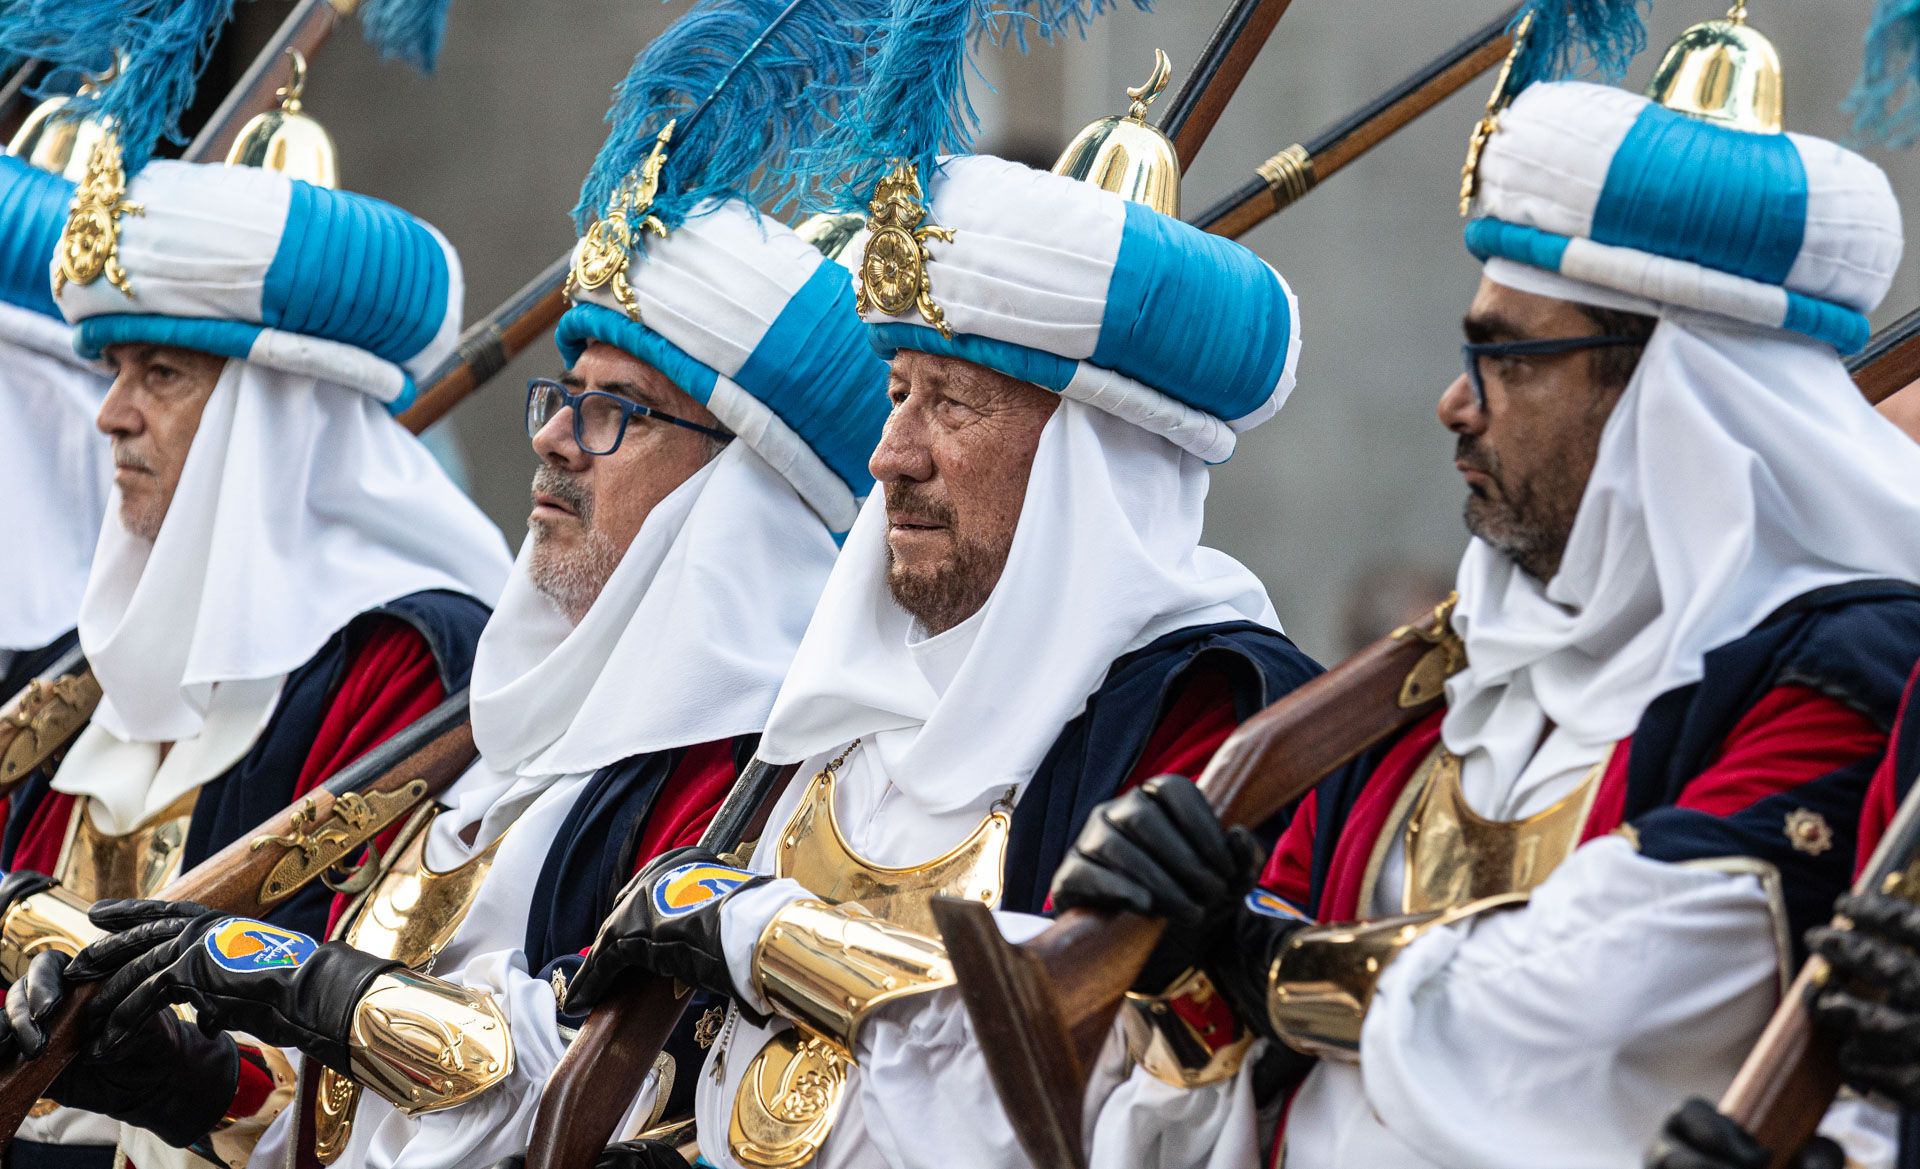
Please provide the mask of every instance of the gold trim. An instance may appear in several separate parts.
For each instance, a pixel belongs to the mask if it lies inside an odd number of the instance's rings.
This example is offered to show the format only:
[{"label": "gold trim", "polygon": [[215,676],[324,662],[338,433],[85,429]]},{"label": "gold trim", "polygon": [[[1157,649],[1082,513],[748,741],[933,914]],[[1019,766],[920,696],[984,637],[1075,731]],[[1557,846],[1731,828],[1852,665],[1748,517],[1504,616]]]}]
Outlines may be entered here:
[{"label": "gold trim", "polygon": [[190,822],[200,789],[196,788],[187,792],[125,834],[111,835],[95,827],[90,814],[91,800],[85,796],[75,800],[61,854],[53,875],[67,891],[88,903],[104,899],[152,897],[180,872]]},{"label": "gold trim", "polygon": [[1148,1074],[1176,1088],[1189,1089],[1221,1082],[1237,1074],[1253,1041],[1253,1033],[1231,1014],[1232,1037],[1220,1044],[1206,1031],[1196,1027],[1175,1008],[1182,1001],[1201,1008],[1217,997],[1217,991],[1204,971],[1190,970],[1157,996],[1129,992],[1120,1018],[1129,1057]]},{"label": "gold trim", "polygon": [[53,951],[72,957],[88,944],[105,936],[105,932],[92,924],[87,915],[92,903],[56,885],[12,904],[0,919],[0,977],[10,984],[22,977],[32,959],[42,951]]},{"label": "gold trim", "polygon": [[1476,124],[1471,134],[1466,159],[1462,167],[1459,200],[1460,216],[1465,219],[1470,216],[1472,203],[1477,193],[1479,165],[1486,147],[1498,129],[1498,118],[1515,96],[1507,91],[1513,68],[1522,51],[1534,20],[1534,13],[1528,12],[1513,32],[1513,44],[1497,76],[1482,117]]},{"label": "gold trim", "polygon": [[755,1055],[739,1085],[729,1123],[728,1144],[734,1158],[752,1169],[796,1169],[811,1162],[825,1143],[842,1105],[850,1060],[830,1042],[789,1029],[776,1035]]},{"label": "gold trim", "polygon": [[1444,692],[1444,681],[1465,667],[1467,660],[1464,642],[1451,626],[1451,617],[1457,605],[1459,593],[1453,592],[1434,609],[1425,623],[1404,625],[1388,635],[1394,640],[1423,642],[1432,647],[1415,663],[1403,682],[1398,701],[1401,709],[1411,709],[1440,697]]},{"label": "gold trim", "polygon": [[251,841],[250,852],[277,844],[289,849],[269,872],[258,896],[263,905],[274,905],[316,877],[330,873],[349,855],[425,799],[427,787],[424,779],[415,779],[390,792],[373,791],[365,795],[351,792],[336,796],[324,791],[305,798],[294,810],[289,835],[259,835]]},{"label": "gold trim", "polygon": [[953,229],[922,223],[928,211],[915,165],[900,159],[877,186],[871,200],[866,227],[870,233],[855,280],[856,312],[876,311],[895,317],[916,308],[924,321],[947,339],[953,335],[942,308],[933,300],[927,266],[932,260],[927,241],[954,242]]},{"label": "gold trim", "polygon": [[100,685],[89,670],[76,675],[68,675],[52,680],[32,679],[0,716],[0,790],[18,782],[55,758],[88,723],[103,694]]},{"label": "gold trim", "polygon": [[877,919],[857,904],[833,905],[805,898],[781,909],[767,924],[753,951],[750,983],[756,995],[771,1003],[783,1016],[838,1045],[851,1063],[861,1027],[872,1012],[898,999],[955,985],[956,977],[943,945],[935,938]]},{"label": "gold trim", "polygon": [[1680,862],[1683,866],[1734,875],[1752,875],[1760,882],[1768,907],[1777,962],[1778,986],[1783,999],[1788,993],[1796,974],[1793,963],[1793,946],[1783,879],[1774,864],[1749,856],[1725,856]]},{"label": "gold trim", "polygon": [[57,248],[53,292],[56,299],[68,282],[85,286],[103,276],[129,300],[135,295],[118,255],[122,216],[144,216],[145,206],[125,200],[127,181],[117,136],[108,128],[94,143],[83,178],[78,186]]},{"label": "gold trim", "polygon": [[407,1116],[452,1108],[469,1101],[508,1076],[515,1066],[510,1025],[488,992],[460,986],[408,970],[397,970],[378,976],[357,1003],[348,1039],[353,1079],[381,1095]]},{"label": "gold trim", "polygon": [[1302,198],[1317,185],[1314,162],[1304,145],[1294,144],[1277,153],[1255,168],[1258,175],[1266,184],[1271,192],[1275,211],[1283,210]]},{"label": "gold trim", "polygon": [[641,318],[638,300],[628,280],[634,246],[649,231],[662,239],[668,233],[663,223],[649,212],[658,194],[676,120],[669,120],[658,135],[638,175],[631,175],[615,189],[603,214],[592,224],[581,241],[563,285],[562,295],[572,301],[576,288],[591,291],[606,285],[629,319],[638,322]]}]

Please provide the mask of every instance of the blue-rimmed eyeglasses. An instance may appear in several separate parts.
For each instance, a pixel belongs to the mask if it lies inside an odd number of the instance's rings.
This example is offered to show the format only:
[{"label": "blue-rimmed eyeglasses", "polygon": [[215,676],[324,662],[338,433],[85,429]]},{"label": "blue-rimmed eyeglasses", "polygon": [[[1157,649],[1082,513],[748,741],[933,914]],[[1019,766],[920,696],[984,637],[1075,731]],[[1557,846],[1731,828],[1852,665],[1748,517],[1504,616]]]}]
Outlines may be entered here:
[{"label": "blue-rimmed eyeglasses", "polygon": [[657,409],[608,392],[590,390],[575,394],[561,383],[550,379],[534,378],[529,381],[526,411],[526,428],[529,439],[534,438],[561,409],[573,408],[572,434],[575,442],[584,453],[597,456],[612,454],[621,444],[629,422],[635,416],[647,417],[700,433],[724,442],[735,437],[728,432],[679,418]]},{"label": "blue-rimmed eyeglasses", "polygon": [[1612,335],[1602,335],[1503,342],[1462,344],[1462,350],[1467,377],[1475,393],[1477,406],[1482,410],[1488,408],[1482,362],[1488,358],[1498,359],[1511,357],[1552,356],[1593,349],[1640,345],[1644,343],[1641,339]]}]

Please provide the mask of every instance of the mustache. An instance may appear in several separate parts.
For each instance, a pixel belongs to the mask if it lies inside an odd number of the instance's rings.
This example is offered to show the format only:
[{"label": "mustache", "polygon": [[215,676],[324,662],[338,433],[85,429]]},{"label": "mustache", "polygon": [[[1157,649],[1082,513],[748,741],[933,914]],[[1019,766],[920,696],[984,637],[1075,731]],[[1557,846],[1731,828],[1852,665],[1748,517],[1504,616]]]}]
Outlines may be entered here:
[{"label": "mustache", "polygon": [[1480,445],[1476,436],[1464,434],[1459,436],[1456,446],[1456,460],[1468,468],[1498,478],[1499,460],[1490,452],[1485,451]]},{"label": "mustache", "polygon": [[549,465],[543,465],[536,470],[532,485],[532,492],[546,494],[567,505],[581,521],[585,522],[591,518],[593,505],[592,494],[574,475]]},{"label": "mustache", "polygon": [[920,485],[908,483],[885,484],[885,500],[889,511],[904,510],[934,523],[951,526],[956,518],[951,504],[928,493]]},{"label": "mustache", "polygon": [[112,445],[112,457],[114,465],[118,468],[149,472],[153,470],[150,461],[127,445],[117,442]]}]

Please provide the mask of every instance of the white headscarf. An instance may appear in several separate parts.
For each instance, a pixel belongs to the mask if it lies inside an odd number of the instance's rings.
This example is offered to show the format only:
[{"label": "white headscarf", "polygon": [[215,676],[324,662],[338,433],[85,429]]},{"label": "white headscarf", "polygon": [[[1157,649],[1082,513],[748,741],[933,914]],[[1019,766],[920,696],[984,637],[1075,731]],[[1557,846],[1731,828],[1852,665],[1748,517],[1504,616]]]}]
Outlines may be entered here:
[{"label": "white headscarf", "polygon": [[105,693],[94,720],[122,740],[178,741],[199,732],[215,682],[282,676],[304,663],[332,636],[362,612],[417,591],[448,588],[491,603],[504,581],[509,563],[500,533],[450,481],[425,449],[365,393],[231,359],[206,405],[163,527],[152,544],[130,535],[119,521],[119,491],[112,493],[80,616],[81,643]]},{"label": "white headscarf", "polygon": [[1634,375],[1610,418],[1558,574],[1544,586],[1482,541],[1474,540],[1461,564],[1455,627],[1465,639],[1470,664],[1447,684],[1446,745],[1463,756],[1486,752],[1498,783],[1511,783],[1524,768],[1548,722],[1597,751],[1628,736],[1655,697],[1700,679],[1704,654],[1743,635],[1785,602],[1822,586],[1875,577],[1920,581],[1920,542],[1902,536],[1920,530],[1920,461],[1911,442],[1867,405],[1831,348],[1801,336],[1667,307],[1496,258],[1485,267],[1488,277],[1515,290],[1661,317]]},{"label": "white headscarf", "polygon": [[637,754],[760,732],[833,563],[837,549],[827,530],[794,487],[746,443],[736,441],[663,499],[649,514],[606,585],[577,627],[528,578],[532,537],[523,544],[498,610],[481,637],[473,678],[473,722],[476,742],[488,766],[503,775],[550,776],[591,771]]},{"label": "white headscarf", "polygon": [[1266,591],[1254,574],[1229,557],[1199,544],[1209,479],[1205,465],[1167,440],[1084,402],[1064,398],[1042,431],[1006,567],[987,603],[963,624],[929,639],[894,601],[886,585],[885,501],[876,489],[852,530],[762,738],[761,758],[797,762],[860,738],[879,756],[886,777],[930,816],[981,805],[1030,778],[1067,722],[1080,713],[1117,658],[1177,629],[1242,619],[1279,627]]},{"label": "white headscarf", "polygon": [[0,651],[33,649],[46,645],[75,626],[112,480],[110,445],[95,427],[95,417],[109,382],[98,367],[73,356],[70,328],[25,309],[0,303],[0,415],[7,420],[0,430],[0,544],[15,551],[17,570],[0,574]]}]

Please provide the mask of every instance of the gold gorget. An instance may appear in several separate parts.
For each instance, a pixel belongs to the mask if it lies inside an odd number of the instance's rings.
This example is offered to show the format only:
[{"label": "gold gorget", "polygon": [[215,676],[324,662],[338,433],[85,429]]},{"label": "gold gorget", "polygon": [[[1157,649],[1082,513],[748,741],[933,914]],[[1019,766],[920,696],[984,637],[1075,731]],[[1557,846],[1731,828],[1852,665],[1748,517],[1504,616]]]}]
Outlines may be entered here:
[{"label": "gold gorget", "polygon": [[[827,903],[858,905],[886,924],[938,938],[930,907],[936,896],[962,897],[995,907],[1001,899],[1012,805],[1001,800],[966,838],[949,851],[915,866],[892,867],[876,864],[854,851],[839,827],[834,809],[835,774],[857,743],[814,776],[775,844],[774,875],[792,878]],[[771,1037],[753,1058],[737,1089],[729,1131],[729,1148],[736,1160],[755,1169],[794,1169],[811,1161],[826,1141],[839,1110],[853,1056],[833,1040],[790,1027]]]},{"label": "gold gorget", "polygon": [[[1571,791],[1544,810],[1516,820],[1491,820],[1474,811],[1463,795],[1460,758],[1439,744],[1418,769],[1388,824],[1405,824],[1399,835],[1404,842],[1404,878],[1398,913],[1421,914],[1454,909],[1483,899],[1530,892],[1550,875],[1579,844],[1612,751],[1600,759]],[[1358,908],[1363,915],[1369,912],[1380,867],[1396,833],[1390,830],[1382,836],[1369,865]]]},{"label": "gold gorget", "polygon": [[103,899],[151,898],[180,872],[186,838],[198,793],[196,787],[127,833],[113,836],[99,830],[92,821],[87,797],[76,799],[54,876],[66,890],[89,903]]},{"label": "gold gorget", "polygon": [[[397,959],[416,971],[426,974],[472,908],[506,833],[464,863],[442,874],[427,867],[425,852],[431,824],[441,809],[431,805],[413,814],[397,837],[383,869],[341,936],[352,946],[374,956]],[[315,1155],[322,1164],[331,1164],[347,1146],[362,1086],[332,1069],[309,1064],[320,1072],[315,1095]]]}]

